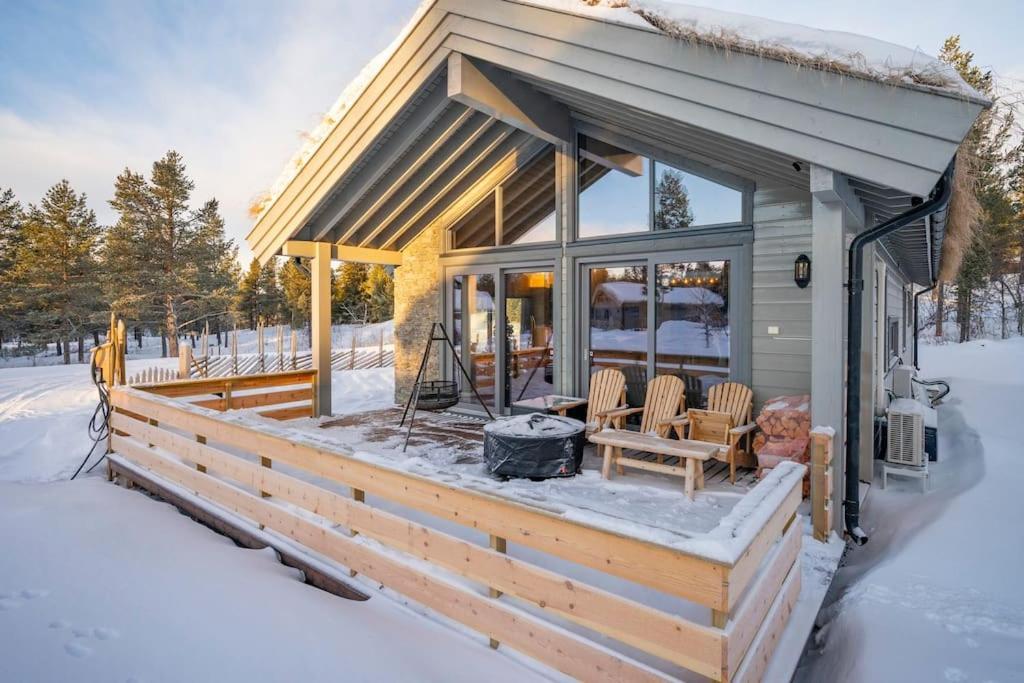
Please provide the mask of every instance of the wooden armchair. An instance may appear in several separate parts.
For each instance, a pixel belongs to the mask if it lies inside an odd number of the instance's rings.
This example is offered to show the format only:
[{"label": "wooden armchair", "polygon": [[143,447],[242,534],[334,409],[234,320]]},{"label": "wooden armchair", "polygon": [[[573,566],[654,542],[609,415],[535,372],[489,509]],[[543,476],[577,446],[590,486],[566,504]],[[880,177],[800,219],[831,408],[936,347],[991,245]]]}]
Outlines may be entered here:
[{"label": "wooden armchair", "polygon": [[[640,434],[654,434],[660,437],[666,436],[685,405],[685,386],[682,380],[672,375],[661,375],[648,383],[644,406],[631,408],[627,407],[606,412],[602,424],[602,429],[610,426],[620,430],[625,429],[626,418],[631,415],[641,413]],[[664,455],[659,453],[657,457],[659,463],[663,463]]]},{"label": "wooden armchair", "polygon": [[746,437],[747,442],[746,447],[750,450],[750,439],[757,425],[752,422],[752,408],[753,394],[750,388],[738,383],[728,382],[711,387],[708,394],[708,408],[704,410],[689,409],[685,417],[671,422],[679,437],[721,445],[719,452],[719,458],[729,463],[731,483],[735,483],[736,462],[740,441]]},{"label": "wooden armchair", "polygon": [[587,407],[586,420],[586,429],[588,434],[601,428],[604,424],[604,418],[610,412],[626,407],[626,380],[622,372],[614,368],[606,368],[595,373],[590,377],[588,399],[578,402],[561,404],[553,410],[564,417],[567,411],[586,403]]}]

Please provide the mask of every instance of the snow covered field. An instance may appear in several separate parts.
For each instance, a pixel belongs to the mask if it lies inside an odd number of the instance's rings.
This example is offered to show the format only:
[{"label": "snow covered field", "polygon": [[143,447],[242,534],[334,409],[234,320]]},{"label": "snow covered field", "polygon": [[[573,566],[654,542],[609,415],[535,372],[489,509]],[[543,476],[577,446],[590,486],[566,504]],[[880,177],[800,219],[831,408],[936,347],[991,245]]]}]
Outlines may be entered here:
[{"label": "snow covered field", "polygon": [[[312,589],[265,551],[245,550],[142,495],[105,484],[99,472],[72,483],[65,482],[86,451],[85,430],[96,399],[84,366],[0,369],[0,544],[0,680],[320,680],[331,679],[524,680],[547,675],[503,650],[491,651],[481,641],[382,595],[359,605]],[[837,579],[834,603],[821,616],[824,626],[797,676],[804,681],[1024,681],[1024,584],[1018,574],[1024,562],[1024,535],[1018,521],[1024,478],[1014,418],[1024,391],[1024,340],[1017,340],[923,347],[925,376],[950,378],[954,391],[940,411],[942,461],[933,467],[932,491],[922,496],[917,480],[892,479],[888,490],[871,489],[863,520],[872,540],[852,553]],[[387,369],[334,374],[335,393],[367,409],[389,405]],[[128,373],[153,365],[153,360],[129,360]],[[806,563],[805,584],[814,578],[814,563]]]},{"label": "snow covered field", "polygon": [[[379,323],[360,325],[338,324],[332,326],[332,348],[336,350],[350,349],[354,337],[357,348],[377,348],[382,340],[386,348],[393,344],[394,336],[393,320]],[[0,357],[0,369],[59,365],[63,365],[63,356],[57,353],[55,344],[47,344],[46,350],[35,356],[16,356]],[[161,338],[157,336],[143,336],[141,348],[129,331],[127,358],[132,359],[161,359],[162,347]],[[258,332],[247,329],[238,329],[238,354],[258,354]],[[268,326],[264,332],[265,354],[277,354],[277,326]],[[214,356],[230,354],[229,336],[226,332],[222,337],[222,346],[217,346],[216,335],[210,335],[210,354]],[[308,351],[310,347],[307,327],[297,330],[297,351]],[[290,350],[291,327],[286,324],[283,328],[285,354]],[[92,347],[92,338],[86,338],[84,360],[88,364],[89,357],[88,352]],[[77,363],[77,346],[72,344],[71,354],[72,364]],[[14,346],[9,344],[4,348],[13,353]],[[153,363],[141,367],[151,367]]]},{"label": "snow covered field", "polygon": [[820,617],[824,626],[797,679],[803,681],[1024,681],[1024,526],[1020,523],[1024,491],[1024,457],[1019,430],[1024,392],[1024,339],[985,341],[922,347],[922,376],[950,380],[953,391],[939,411],[941,462],[932,464],[932,489],[922,496],[918,480],[892,478],[886,491],[872,486],[861,521],[871,538],[866,546],[850,551],[846,565],[838,572],[830,599],[838,598]]},{"label": "snow covered field", "polygon": [[[73,482],[66,481],[87,450],[86,429],[96,398],[85,366],[0,369],[0,547],[0,681],[157,681],[480,680],[528,681],[544,677],[507,650],[492,651],[483,640],[427,618],[395,600],[377,596],[361,604],[338,598],[303,584],[297,572],[278,564],[272,551],[245,550],[183,516],[172,507],[106,483],[103,468]],[[380,369],[335,374],[335,391],[358,400],[379,384]],[[128,373],[153,365],[153,360],[129,360]]]}]

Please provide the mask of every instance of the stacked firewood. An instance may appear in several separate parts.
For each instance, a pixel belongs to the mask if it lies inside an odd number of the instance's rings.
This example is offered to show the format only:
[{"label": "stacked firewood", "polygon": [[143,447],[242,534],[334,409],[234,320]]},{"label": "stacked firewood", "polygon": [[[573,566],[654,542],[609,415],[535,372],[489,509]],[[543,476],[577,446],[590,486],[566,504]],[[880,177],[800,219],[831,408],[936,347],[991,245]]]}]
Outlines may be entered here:
[{"label": "stacked firewood", "polygon": [[770,469],[783,460],[788,460],[805,463],[809,460],[810,404],[810,395],[800,395],[775,397],[766,402],[756,420],[760,431],[754,439],[753,448],[757,456],[759,469]]}]

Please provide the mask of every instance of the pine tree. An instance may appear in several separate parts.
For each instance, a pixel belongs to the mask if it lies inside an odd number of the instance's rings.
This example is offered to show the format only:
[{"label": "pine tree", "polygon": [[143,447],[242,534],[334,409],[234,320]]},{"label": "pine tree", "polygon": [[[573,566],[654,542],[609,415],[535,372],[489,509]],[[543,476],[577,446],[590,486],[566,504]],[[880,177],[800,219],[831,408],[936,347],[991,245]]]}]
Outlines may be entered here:
[{"label": "pine tree", "polygon": [[194,212],[188,207],[194,184],[187,174],[183,158],[176,152],[171,151],[154,163],[149,180],[127,168],[115,181],[115,197],[110,203],[120,217],[109,233],[104,251],[104,264],[107,272],[112,308],[130,319],[162,330],[166,336],[168,354],[176,356],[179,316],[202,316],[226,307],[237,272],[231,262],[237,257],[233,242],[224,238],[224,227],[216,201],[212,200]]},{"label": "pine tree", "polygon": [[101,305],[96,254],[101,234],[94,212],[87,207],[86,196],[77,194],[65,179],[49,189],[38,206],[31,205],[26,213],[21,240],[16,249],[12,275],[15,293],[25,305],[26,318],[35,337],[40,341],[55,337],[63,352],[65,364],[70,363],[70,340],[78,339],[80,357],[82,352],[81,340]]},{"label": "pine tree", "polygon": [[[960,341],[969,340],[974,325],[973,318],[980,313],[975,294],[1017,267],[1015,253],[1021,246],[1017,218],[1012,202],[1013,170],[1024,160],[1024,145],[1012,143],[1015,123],[1012,110],[1002,104],[994,86],[994,75],[974,64],[974,54],[962,47],[959,35],[954,35],[946,40],[940,53],[940,59],[953,66],[967,83],[994,102],[994,106],[981,112],[958,152],[958,164],[968,164],[975,177],[974,191],[982,211],[956,277],[957,319],[960,329]],[[937,292],[941,298],[945,289],[940,283]],[[940,299],[939,312],[945,308]]]},{"label": "pine tree", "polygon": [[683,177],[681,173],[672,169],[665,169],[658,182],[655,193],[657,207],[655,213],[655,230],[665,230],[690,226],[694,217],[690,207],[688,193],[683,182]]},{"label": "pine tree", "polygon": [[375,264],[369,270],[364,285],[364,296],[367,303],[367,316],[368,322],[375,323],[389,320],[393,317],[394,299],[394,281],[392,275],[383,265]]},{"label": "pine tree", "polygon": [[201,323],[208,320],[212,322],[211,328],[214,333],[220,332],[223,315],[230,311],[240,276],[237,260],[237,249],[232,240],[226,238],[224,221],[219,212],[219,204],[216,199],[210,199],[195,214],[196,230],[193,253],[196,265],[196,294],[187,310],[189,319],[195,321],[196,329],[203,327]]},{"label": "pine tree", "polygon": [[368,304],[364,287],[368,272],[367,264],[352,262],[344,262],[341,267],[333,284],[332,300],[333,306],[333,315],[337,321],[344,323],[365,323],[367,319],[367,312]]},{"label": "pine tree", "polygon": [[273,324],[279,321],[283,302],[283,298],[277,282],[276,264],[272,261],[263,266],[254,258],[249,268],[240,281],[235,300],[235,310],[252,330],[260,323]]},{"label": "pine tree", "polygon": [[18,335],[19,331],[18,321],[20,308],[14,293],[14,283],[11,278],[16,252],[22,240],[22,208],[11,189],[0,192],[0,345]]},{"label": "pine tree", "polygon": [[305,326],[309,322],[311,305],[311,284],[308,261],[304,263],[298,263],[292,259],[288,259],[280,270],[279,279],[282,292],[283,305],[287,318],[292,329],[298,329]]}]

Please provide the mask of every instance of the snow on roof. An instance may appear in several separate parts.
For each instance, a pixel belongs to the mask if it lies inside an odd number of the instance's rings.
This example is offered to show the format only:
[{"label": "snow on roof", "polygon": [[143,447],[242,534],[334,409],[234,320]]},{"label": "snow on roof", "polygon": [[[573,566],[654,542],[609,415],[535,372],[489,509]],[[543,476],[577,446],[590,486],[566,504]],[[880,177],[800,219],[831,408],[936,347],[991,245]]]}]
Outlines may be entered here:
[{"label": "snow on roof", "polygon": [[287,163],[269,190],[253,203],[254,219],[258,221],[304,166],[343,117],[345,112],[350,108],[370,84],[428,11],[435,4],[436,0],[422,0],[412,17],[391,43],[368,63],[346,87],[315,128],[304,136],[303,143]]},{"label": "snow on roof", "polygon": [[[847,32],[822,30],[779,21],[663,0],[517,0],[522,2],[610,22],[657,30],[680,39],[820,69],[898,85],[915,85],[980,99],[985,99],[963,80],[953,68],[918,50]],[[391,43],[370,61],[349,84],[289,161],[269,190],[255,201],[251,209],[257,222],[299,172],[428,11],[437,0],[422,0],[411,19]]]},{"label": "snow on roof", "polygon": [[518,0],[523,2],[610,22],[655,29],[673,37],[722,49],[748,53],[793,64],[903,86],[920,86],[979,99],[985,99],[961,78],[954,68],[921,51],[869,37],[847,32],[818,29],[802,25],[737,13],[685,4],[669,0]]},{"label": "snow on roof", "polygon": [[[667,304],[692,305],[711,305],[720,306],[724,305],[724,300],[720,295],[708,289],[701,287],[673,287],[661,294],[661,302]],[[627,303],[638,303],[647,300],[647,287],[643,283],[629,282],[606,282],[599,285],[595,294],[599,292],[620,304]]]}]

